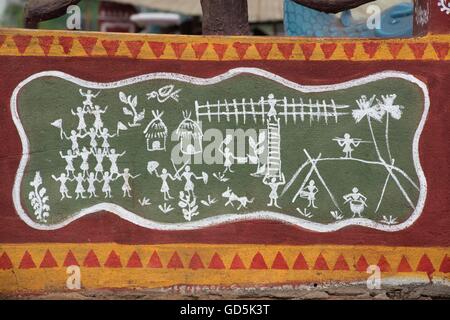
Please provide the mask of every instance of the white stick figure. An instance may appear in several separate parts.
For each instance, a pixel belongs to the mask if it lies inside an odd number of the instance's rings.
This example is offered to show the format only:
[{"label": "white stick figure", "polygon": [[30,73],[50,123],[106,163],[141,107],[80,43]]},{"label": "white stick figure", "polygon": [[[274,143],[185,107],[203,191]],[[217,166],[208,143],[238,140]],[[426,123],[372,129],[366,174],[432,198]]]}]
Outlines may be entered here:
[{"label": "white stick figure", "polygon": [[103,129],[100,134],[100,136],[103,140],[102,147],[106,151],[108,150],[110,146],[108,140],[110,138],[112,138],[116,136],[116,134],[109,134],[109,132],[107,128],[103,128]]},{"label": "white stick figure", "polygon": [[354,187],[352,190],[352,193],[346,194],[348,195],[343,196],[345,203],[343,204],[350,203],[350,208],[353,214],[353,218],[357,213],[360,218],[362,218],[361,214],[364,210],[367,205],[366,203],[367,199],[364,195],[359,192],[358,188]]},{"label": "white stick figure", "polygon": [[276,118],[277,114],[276,107],[277,100],[275,99],[273,94],[269,94],[268,97],[268,103],[270,107],[269,111],[268,111],[267,115],[269,119],[272,118]]},{"label": "white stick figure", "polygon": [[108,107],[109,106],[104,107],[106,108],[102,110],[99,105],[95,105],[95,108],[90,112],[93,114],[95,118],[94,123],[93,125],[96,131],[101,131],[101,130],[103,127],[103,122],[101,118],[101,114],[104,114],[106,111]]},{"label": "white stick figure", "polygon": [[166,168],[163,168],[160,175],[158,173],[155,168],[155,173],[157,177],[161,179],[162,183],[160,191],[161,192],[163,193],[164,199],[165,200],[173,199],[173,197],[169,194],[170,189],[169,185],[167,181],[169,178],[173,181],[175,181],[177,179],[174,177],[169,173],[168,172]]},{"label": "white stick figure", "polygon": [[72,179],[72,181],[76,181],[77,183],[75,191],[76,195],[76,198],[74,199],[79,199],[80,197],[84,199],[85,197],[84,195],[85,189],[83,185],[83,182],[86,180],[81,172],[79,174]]},{"label": "white stick figure", "polygon": [[81,171],[82,169],[83,175],[87,175],[87,174],[89,170],[89,164],[88,160],[91,153],[91,151],[88,151],[86,147],[83,147],[82,151],[77,154],[81,156],[82,162],[80,166]]},{"label": "white stick figure", "polygon": [[269,198],[270,200],[268,204],[267,204],[269,207],[274,206],[278,208],[282,208],[278,205],[277,201],[279,197],[278,192],[278,188],[279,186],[284,184],[285,182],[285,180],[284,175],[283,175],[281,180],[277,181],[278,180],[274,177],[272,177],[270,181],[267,183],[270,188],[271,188],[271,193],[270,191]]},{"label": "white stick figure", "polygon": [[78,142],[78,138],[80,138],[80,136],[75,130],[71,130],[71,132],[70,136],[68,136],[63,132],[64,135],[66,139],[71,141],[72,145],[71,147],[74,152],[77,152],[79,148]]},{"label": "white stick figure", "polygon": [[82,109],[84,108],[78,107],[77,108],[75,113],[71,108],[71,113],[74,115],[78,116],[79,120],[78,126],[77,129],[81,135],[82,130],[86,132],[86,124],[84,116],[86,113],[86,111]]},{"label": "white stick figure", "polygon": [[99,95],[100,91],[95,94],[94,95],[90,89],[88,89],[86,93],[83,93],[82,89],[79,89],[80,95],[86,98],[85,99],[83,102],[83,105],[88,107],[91,108],[93,104],[92,99],[95,98]]},{"label": "white stick figure", "polygon": [[103,167],[102,163],[104,158],[106,154],[107,153],[103,152],[101,148],[95,150],[91,148],[91,151],[94,156],[96,159],[97,163],[94,170],[95,170],[96,173],[103,173],[104,168]]},{"label": "white stick figure", "polygon": [[90,172],[86,179],[86,180],[88,183],[88,187],[87,191],[89,194],[89,198],[95,197],[99,197],[96,195],[96,191],[95,182],[100,182],[97,178],[96,174],[93,173],[95,172]]},{"label": "white stick figure", "polygon": [[129,181],[129,179],[134,179],[140,176],[140,174],[134,176],[129,173],[129,168],[125,168],[123,173],[118,175],[121,176],[123,178],[124,182],[122,186],[123,196],[124,197],[126,196],[131,197],[130,190],[131,192],[131,187]]},{"label": "white stick figure", "polygon": [[351,146],[358,147],[360,144],[366,142],[356,138],[351,138],[350,134],[346,133],[345,133],[343,138],[338,138],[332,139],[337,142],[340,147],[343,147],[343,151],[345,154],[344,158],[352,158],[352,151],[354,151],[353,147]]},{"label": "white stick figure", "polygon": [[54,175],[52,175],[52,177],[55,181],[59,181],[60,183],[60,188],[59,190],[61,194],[61,199],[59,200],[63,200],[65,198],[72,198],[68,193],[68,189],[66,185],[67,181],[74,181],[67,177],[65,173],[60,173],[62,174],[58,177],[57,177]]},{"label": "white stick figure", "polygon": [[89,136],[90,140],[90,147],[94,149],[94,151],[97,147],[97,133],[95,129],[94,128],[90,128],[84,135],[80,135],[80,138],[84,138],[87,136]]},{"label": "white stick figure", "polygon": [[318,188],[316,187],[315,182],[314,180],[310,180],[308,185],[303,188],[300,192],[300,196],[303,198],[307,199],[309,201],[308,206],[309,207],[317,208],[317,206],[315,206],[315,197],[318,192]]},{"label": "white stick figure", "polygon": [[122,156],[127,152],[125,151],[120,154],[116,153],[115,149],[111,149],[109,155],[106,155],[106,156],[110,161],[111,164],[110,171],[109,171],[111,175],[120,173],[117,165],[117,159]]},{"label": "white stick figure", "polygon": [[99,180],[99,182],[103,182],[102,191],[105,195],[105,198],[112,198],[111,189],[110,183],[118,178],[119,177],[117,177],[113,179],[112,176],[113,175],[110,175],[108,171],[105,171],[102,179]]},{"label": "white stick figure", "polygon": [[195,188],[194,183],[192,179],[202,180],[206,183],[205,175],[204,175],[200,177],[196,176],[191,170],[190,172],[190,166],[188,165],[184,168],[184,172],[180,176],[177,172],[175,176],[176,176],[180,181],[183,177],[186,181],[184,188],[184,191],[191,194],[193,198],[195,198],[194,189]]},{"label": "white stick figure", "polygon": [[71,175],[69,174],[71,173],[73,174],[75,170],[74,167],[73,163],[73,159],[77,157],[77,155],[73,153],[72,154],[72,150],[68,150],[66,155],[64,155],[61,151],[59,152],[61,157],[66,161],[66,166],[65,168],[67,176]]}]

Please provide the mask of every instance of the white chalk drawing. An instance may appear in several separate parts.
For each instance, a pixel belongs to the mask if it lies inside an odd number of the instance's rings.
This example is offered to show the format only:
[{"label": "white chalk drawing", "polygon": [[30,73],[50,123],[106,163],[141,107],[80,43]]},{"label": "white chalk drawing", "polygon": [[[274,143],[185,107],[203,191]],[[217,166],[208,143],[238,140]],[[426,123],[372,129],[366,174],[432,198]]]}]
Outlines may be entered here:
[{"label": "white chalk drawing", "polygon": [[450,15],[450,2],[447,0],[438,0],[438,5],[440,8],[441,12],[443,12],[447,14],[448,15]]},{"label": "white chalk drawing", "polygon": [[192,120],[190,112],[184,111],[183,114],[184,119],[179,125],[176,131],[177,138],[180,142],[181,152],[187,155],[192,155],[197,154],[202,152],[202,143],[203,133],[201,128],[198,122]]},{"label": "white chalk drawing", "polygon": [[[20,83],[14,90],[11,101],[12,116],[20,135],[23,147],[23,153],[13,189],[13,198],[16,209],[23,220],[32,227],[43,230],[52,230],[60,228],[85,215],[103,210],[111,211],[123,218],[141,226],[163,230],[184,230],[201,228],[222,223],[242,220],[263,219],[280,221],[320,232],[334,231],[350,225],[358,225],[388,231],[399,231],[409,226],[421,215],[426,197],[427,185],[419,160],[418,143],[428,112],[430,102],[426,85],[411,75],[401,72],[387,71],[343,83],[323,86],[303,86],[289,81],[264,70],[253,68],[236,68],[218,76],[207,79],[167,73],[155,73],[111,83],[95,83],[82,80],[61,72],[50,71],[34,74]],[[139,174],[132,175],[128,168],[119,168],[118,158],[124,155],[125,151],[117,151],[114,141],[121,131],[140,126],[144,116],[144,110],[137,112],[137,98],[119,93],[120,102],[127,104],[125,115],[134,117],[127,127],[119,120],[112,134],[102,121],[102,115],[108,112],[108,106],[102,107],[93,102],[102,90],[117,88],[154,79],[174,80],[202,86],[215,84],[244,73],[254,75],[271,80],[291,89],[306,93],[324,92],[347,89],[385,79],[403,79],[415,84],[422,90],[424,99],[424,112],[413,139],[413,162],[418,178],[417,184],[399,167],[392,154],[389,138],[390,118],[398,120],[402,117],[403,106],[395,104],[396,95],[387,92],[369,97],[363,95],[355,101],[358,109],[352,109],[353,101],[348,105],[337,105],[332,98],[328,101],[294,99],[290,100],[270,93],[256,100],[251,98],[222,100],[212,103],[195,101],[195,120],[191,119],[191,112],[183,112],[183,118],[175,131],[182,153],[190,156],[203,152],[201,122],[232,122],[237,125],[252,122],[264,126],[264,133],[260,132],[257,139],[249,138],[250,151],[243,160],[237,160],[226,140],[221,149],[224,159],[224,172],[217,172],[212,175],[221,183],[233,178],[234,165],[258,165],[252,176],[261,178],[261,182],[268,187],[268,208],[279,208],[278,200],[294,187],[298,188],[291,202],[302,201],[304,206],[296,208],[297,215],[288,215],[272,211],[247,211],[243,214],[236,213],[241,209],[250,207],[255,199],[236,195],[229,186],[221,195],[226,207],[234,208],[231,213],[193,219],[200,214],[198,203],[208,207],[217,202],[212,196],[202,200],[198,199],[195,190],[195,180],[202,180],[204,184],[208,184],[208,174],[195,175],[197,168],[187,163],[174,168],[174,174],[170,174],[166,168],[159,170],[159,163],[153,160],[148,162],[147,170],[152,176],[161,180],[161,190],[165,202],[157,207],[164,214],[174,210],[169,202],[173,200],[177,203],[186,222],[160,223],[137,215],[119,205],[109,202],[101,202],[81,209],[66,220],[55,224],[45,224],[43,219],[32,220],[22,208],[20,194],[21,183],[29,157],[29,143],[17,110],[17,98],[21,88],[34,79],[51,76],[67,80],[89,90],[80,89],[80,93],[84,98],[83,107],[75,107],[70,114],[77,119],[75,128],[64,128],[62,119],[54,119],[50,124],[58,129],[61,140],[68,140],[71,147],[57,152],[65,165],[64,170],[50,176],[59,184],[60,201],[78,201],[84,198],[96,198],[99,186],[105,200],[113,198],[111,184],[120,183],[124,197],[132,197],[130,180],[138,178]],[[337,194],[328,185],[319,164],[339,161],[364,164],[383,168],[386,172],[385,184],[380,190],[380,195],[369,195],[380,203],[388,191],[387,184],[392,183],[392,188],[397,188],[412,210],[412,214],[403,222],[397,224],[397,216],[379,214],[382,219],[376,221],[364,217],[367,210],[377,212],[381,206],[368,208],[366,196],[355,187],[347,195]],[[281,155],[283,144],[280,133],[287,122],[312,125],[316,122],[337,125],[342,117],[353,118],[356,125],[366,120],[372,141],[355,138],[344,130],[342,138],[334,138],[344,153],[343,157],[326,155],[322,152],[313,155],[303,148],[306,159],[287,181],[284,176]],[[168,131],[161,117],[162,113],[156,112],[144,131],[148,151],[165,150]],[[170,100],[178,101],[179,90],[168,86],[147,94],[149,100],[155,98],[161,103]],[[329,212],[334,221],[327,224],[310,221],[320,209],[323,198],[336,207]],[[371,121],[384,122],[386,135],[381,147],[389,152],[386,160],[380,151],[381,142],[376,139]],[[362,143],[373,149],[377,159],[365,159],[359,156]],[[177,200],[170,196],[170,180],[181,190]],[[413,188],[418,191],[418,200],[413,203],[408,193]],[[150,206],[150,199],[144,197],[138,201],[141,206]],[[354,217],[346,217],[342,209],[349,208]],[[159,129],[162,135],[151,135],[152,129]],[[152,144],[156,137],[165,139],[159,143]],[[108,167],[104,162],[105,158],[111,163]]]},{"label": "white chalk drawing", "polygon": [[47,222],[47,219],[50,215],[50,207],[48,204],[49,197],[48,197],[46,188],[42,187],[43,181],[39,171],[35,173],[34,179],[29,184],[33,187],[33,191],[30,191],[28,197],[32,206],[37,220],[41,222]]},{"label": "white chalk drawing", "polygon": [[156,111],[152,111],[153,119],[149,123],[143,132],[145,136],[147,144],[147,151],[157,151],[166,150],[166,141],[168,134],[168,129],[162,119],[163,112]]},{"label": "white chalk drawing", "polygon": [[137,110],[137,96],[126,95],[123,91],[119,93],[119,98],[121,102],[129,106],[127,107],[123,107],[123,110],[122,108],[124,114],[132,117],[132,123],[128,122],[128,126],[132,127],[136,127],[141,125],[140,121],[141,122],[144,119],[145,115],[145,109],[139,112]]},{"label": "white chalk drawing", "polygon": [[429,9],[429,2],[426,2],[426,6],[424,7],[422,7],[417,1],[414,6],[415,12],[414,16],[417,24],[421,26],[423,26],[427,24],[428,23],[430,14]]},{"label": "white chalk drawing", "polygon": [[231,168],[235,161],[236,160],[239,164],[243,164],[248,162],[246,157],[238,157],[233,154],[228,146],[234,137],[231,135],[227,135],[222,142],[221,145],[218,150],[223,155],[224,159],[224,164],[225,170],[224,168],[223,174],[225,174],[228,172],[232,173],[234,172]]},{"label": "white chalk drawing", "polygon": [[239,210],[242,208],[247,208],[247,204],[253,203],[254,199],[255,198],[249,199],[245,196],[238,196],[232,191],[230,187],[227,187],[226,191],[223,192],[222,195],[223,198],[227,199],[227,201],[224,206],[232,205],[230,206],[234,207],[234,202],[237,202],[237,210]]},{"label": "white chalk drawing", "polygon": [[156,91],[153,91],[147,94],[147,99],[149,100],[155,98],[159,101],[157,102],[163,103],[170,99],[175,100],[173,101],[178,102],[179,96],[180,91],[181,93],[181,89],[175,89],[175,85],[168,85],[163,87],[162,87]]}]

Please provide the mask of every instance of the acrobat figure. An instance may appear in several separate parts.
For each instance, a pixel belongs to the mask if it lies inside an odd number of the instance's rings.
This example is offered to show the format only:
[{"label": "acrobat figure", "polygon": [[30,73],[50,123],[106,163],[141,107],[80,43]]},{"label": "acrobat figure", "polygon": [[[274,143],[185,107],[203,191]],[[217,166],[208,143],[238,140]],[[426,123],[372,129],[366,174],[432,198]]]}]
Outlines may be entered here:
[{"label": "acrobat figure", "polygon": [[99,180],[99,182],[103,182],[102,191],[105,195],[105,198],[112,198],[111,189],[110,183],[115,180],[117,180],[118,177],[114,178],[110,175],[108,171],[105,171],[102,179]]},{"label": "acrobat figure", "polygon": [[344,158],[349,159],[347,158],[352,158],[352,151],[354,151],[355,150],[351,147],[353,146],[357,148],[362,143],[368,143],[370,142],[363,141],[360,139],[355,138],[351,138],[350,134],[346,133],[345,133],[343,138],[336,138],[332,141],[336,141],[340,147],[343,147],[343,151],[345,154]]},{"label": "acrobat figure", "polygon": [[125,151],[120,154],[116,153],[115,149],[111,149],[109,155],[106,155],[106,156],[109,160],[111,164],[110,171],[109,171],[111,175],[120,173],[117,165],[117,159],[122,156],[127,152]]},{"label": "acrobat figure", "polygon": [[309,201],[308,206],[308,208],[312,206],[313,208],[317,208],[317,206],[315,206],[315,197],[318,192],[318,188],[316,187],[315,182],[314,180],[310,180],[308,185],[301,190],[300,193],[300,197],[307,199]]},{"label": "acrobat figure", "polygon": [[131,197],[130,190],[131,192],[131,187],[129,181],[130,177],[132,179],[134,179],[140,176],[140,174],[134,176],[129,173],[129,168],[125,168],[123,173],[118,175],[119,176],[120,176],[123,178],[124,182],[122,186],[123,196],[124,197],[126,196]]},{"label": "acrobat figure", "polygon": [[82,161],[82,162],[80,166],[81,171],[82,169],[83,175],[87,175],[87,174],[89,170],[89,164],[88,160],[90,155],[92,151],[88,151],[86,147],[83,147],[82,151],[77,154],[81,157]]},{"label": "acrobat figure", "polygon": [[85,99],[83,102],[83,106],[86,107],[92,108],[92,104],[93,105],[92,99],[97,97],[99,95],[100,91],[95,94],[94,95],[90,89],[88,89],[86,93],[83,93],[82,89],[79,89],[80,95],[86,98]]},{"label": "acrobat figure", "polygon": [[99,148],[95,150],[92,148],[91,147],[91,152],[94,156],[96,159],[97,163],[94,170],[95,170],[96,174],[99,173],[103,173],[104,168],[102,163],[104,158],[106,154],[101,148]]},{"label": "acrobat figure", "polygon": [[73,159],[77,158],[77,155],[73,153],[72,154],[72,150],[68,150],[66,155],[64,155],[61,151],[59,152],[61,157],[66,161],[66,166],[65,168],[67,177],[68,175],[69,177],[71,172],[73,174],[75,170],[74,167],[73,163]]},{"label": "acrobat figure", "polygon": [[79,199],[80,197],[84,199],[85,197],[84,195],[85,189],[83,185],[83,182],[86,180],[81,172],[70,181],[76,181],[77,183],[75,191],[76,195],[76,198],[74,199]]},{"label": "acrobat figure", "polygon": [[104,114],[106,111],[108,107],[109,106],[104,107],[106,108],[102,110],[99,105],[95,105],[94,109],[91,112],[91,114],[93,114],[95,118],[93,126],[97,132],[100,132],[103,127],[103,122],[101,118],[101,114]]},{"label": "acrobat figure", "polygon": [[90,128],[84,135],[80,135],[80,138],[84,138],[87,136],[89,136],[90,140],[90,147],[95,150],[96,150],[98,144],[97,143],[97,133],[95,129],[94,128]]},{"label": "acrobat figure", "polygon": [[89,198],[95,197],[99,197],[96,195],[96,191],[95,182],[100,182],[97,178],[96,174],[93,173],[95,172],[90,172],[88,176],[86,178],[87,183],[88,181],[88,186],[87,191],[89,194]]},{"label": "acrobat figure", "polygon": [[60,188],[59,190],[61,194],[61,199],[59,200],[62,200],[66,198],[72,198],[68,193],[68,189],[66,185],[66,183],[69,181],[73,181],[64,173],[60,173],[62,174],[58,177],[57,177],[54,175],[52,175],[52,177],[55,181],[59,181],[60,183]]},{"label": "acrobat figure", "polygon": [[363,194],[359,193],[359,189],[355,187],[352,189],[352,193],[343,196],[345,203],[343,204],[350,203],[350,208],[353,214],[353,219],[357,213],[360,218],[362,218],[362,216],[361,215],[367,205],[366,203],[367,199]]},{"label": "acrobat figure", "polygon": [[277,181],[277,178],[274,177],[270,178],[269,183],[265,183],[270,187],[271,191],[269,195],[270,202],[266,205],[270,207],[274,206],[281,209],[277,202],[278,198],[279,198],[278,191],[279,186],[285,184],[285,179],[283,174],[281,180]]},{"label": "acrobat figure", "polygon": [[268,111],[267,115],[269,119],[272,118],[276,119],[277,115],[276,106],[277,100],[275,99],[273,94],[269,94],[268,96],[268,100],[267,100],[270,107],[269,111]]},{"label": "acrobat figure", "polygon": [[193,179],[199,180],[203,180],[206,185],[207,181],[207,174],[203,173],[201,177],[196,176],[191,170],[189,165],[187,165],[184,170],[180,177],[177,172],[176,176],[180,181],[183,177],[186,181],[184,188],[184,191],[189,194],[190,193],[194,199],[196,197],[194,193],[194,184],[192,180]]},{"label": "acrobat figure", "polygon": [[71,148],[74,152],[78,152],[79,148],[78,142],[78,138],[80,138],[80,136],[75,130],[71,130],[71,132],[70,136],[68,136],[63,132],[64,135],[66,139],[71,141],[72,145]]},{"label": "acrobat figure", "polygon": [[85,116],[86,112],[83,108],[79,107],[78,106],[75,113],[71,108],[71,113],[76,116],[78,116],[79,122],[77,128],[77,130],[79,131],[80,135],[82,131],[86,132],[86,124],[84,116]]},{"label": "acrobat figure", "polygon": [[166,201],[174,198],[169,194],[170,189],[169,185],[167,181],[169,179],[171,179],[173,181],[178,180],[170,174],[165,167],[164,167],[159,175],[155,168],[155,175],[159,178],[161,179],[162,183],[160,191],[161,192],[163,193],[164,199]]},{"label": "acrobat figure", "polygon": [[108,140],[110,138],[112,138],[116,136],[116,134],[109,134],[109,132],[107,128],[102,128],[104,129],[100,132],[100,136],[103,140],[102,147],[105,151],[107,153],[110,146]]}]

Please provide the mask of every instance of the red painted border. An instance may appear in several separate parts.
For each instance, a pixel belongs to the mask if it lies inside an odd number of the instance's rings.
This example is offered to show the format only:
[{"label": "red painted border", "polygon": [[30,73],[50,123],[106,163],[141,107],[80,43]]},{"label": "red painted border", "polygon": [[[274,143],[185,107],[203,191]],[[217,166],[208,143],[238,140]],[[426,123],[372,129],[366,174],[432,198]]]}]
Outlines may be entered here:
[{"label": "red painted border", "polygon": [[[3,174],[0,186],[0,243],[45,242],[93,242],[146,243],[183,243],[190,242],[213,243],[238,243],[333,244],[351,244],[403,246],[450,246],[448,234],[450,227],[450,201],[448,184],[450,180],[450,149],[448,145],[449,126],[448,95],[448,80],[450,76],[450,62],[398,62],[315,62],[281,61],[227,62],[136,61],[128,59],[62,58],[0,57],[0,135],[3,141],[0,145],[0,170]],[[174,72],[203,77],[210,77],[226,71],[231,68],[244,66],[262,68],[293,81],[303,84],[324,84],[346,81],[384,70],[393,70],[409,72],[429,84],[431,100],[430,113],[420,143],[421,160],[428,183],[428,196],[423,213],[413,226],[403,231],[391,233],[359,227],[349,227],[333,233],[318,233],[276,222],[259,221],[234,223],[193,231],[156,231],[136,226],[109,213],[101,213],[83,218],[64,228],[54,231],[39,231],[33,229],[20,220],[13,206],[11,192],[15,174],[21,157],[21,144],[10,114],[9,100],[14,87],[22,80],[34,73],[47,70],[59,70],[90,81],[114,81],[151,72]]]}]

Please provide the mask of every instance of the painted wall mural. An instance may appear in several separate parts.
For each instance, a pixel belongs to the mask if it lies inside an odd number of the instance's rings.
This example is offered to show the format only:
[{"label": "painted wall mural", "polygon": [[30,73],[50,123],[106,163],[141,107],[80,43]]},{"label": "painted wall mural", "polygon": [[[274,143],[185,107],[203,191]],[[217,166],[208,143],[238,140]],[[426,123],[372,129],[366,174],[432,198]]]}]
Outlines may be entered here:
[{"label": "painted wall mural", "polygon": [[[450,52],[450,36],[434,34],[418,38],[390,39],[344,39],[164,36],[78,33],[0,29],[0,159],[2,178],[0,189],[0,293],[15,294],[26,292],[66,290],[69,268],[79,267],[83,289],[195,286],[220,286],[231,288],[284,285],[294,286],[306,283],[349,283],[367,281],[367,268],[379,267],[384,283],[449,283],[450,259],[448,176],[448,87]],[[430,6],[430,22],[435,16],[436,4]]]},{"label": "painted wall mural", "polygon": [[[159,229],[194,229],[225,222],[253,219],[275,219],[317,231],[332,231],[353,224],[391,231],[400,230],[412,224],[422,211],[426,195],[426,182],[419,161],[418,142],[428,111],[429,99],[426,85],[411,75],[397,72],[383,72],[340,84],[325,86],[301,86],[262,69],[237,67],[213,78],[197,78],[179,74],[153,73],[112,83],[91,83],[60,72],[50,71],[32,75],[16,88],[11,101],[12,113],[25,150],[14,188],[14,200],[18,213],[27,224],[38,229],[53,229],[60,228],[87,214],[107,210],[141,226]],[[41,153],[43,144],[53,146]]]}]

